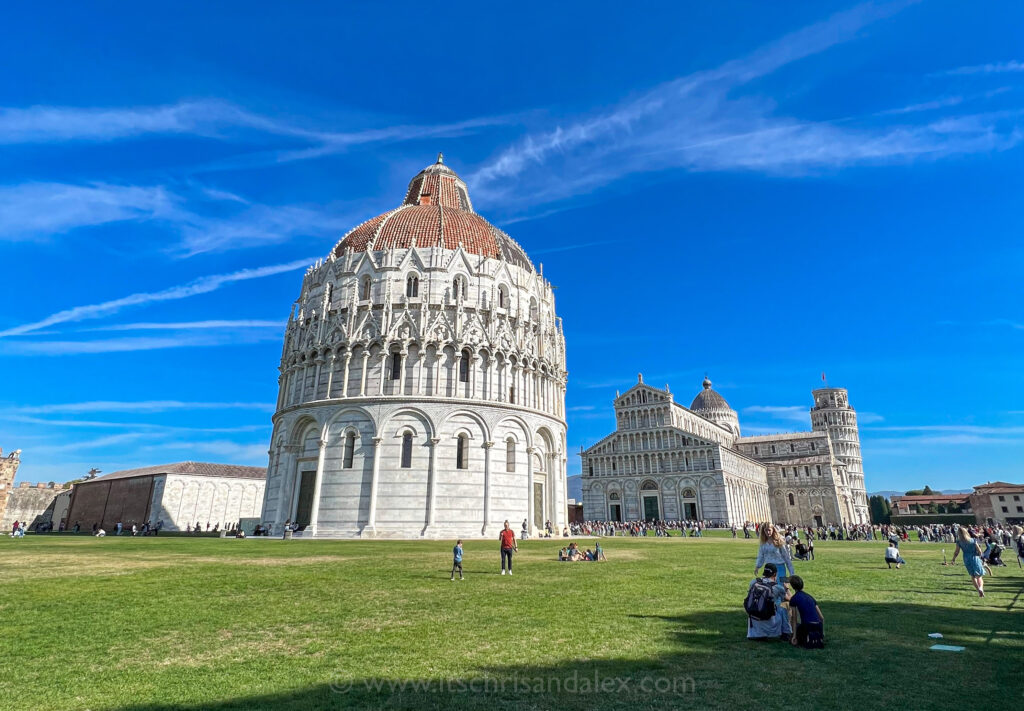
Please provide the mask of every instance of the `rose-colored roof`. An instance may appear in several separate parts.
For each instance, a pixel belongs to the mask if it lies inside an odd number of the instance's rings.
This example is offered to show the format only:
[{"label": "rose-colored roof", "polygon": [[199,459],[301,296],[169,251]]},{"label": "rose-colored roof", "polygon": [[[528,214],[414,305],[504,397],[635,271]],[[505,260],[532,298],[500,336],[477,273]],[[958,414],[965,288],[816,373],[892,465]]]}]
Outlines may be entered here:
[{"label": "rose-colored roof", "polygon": [[474,212],[465,183],[444,162],[440,153],[437,162],[417,174],[410,183],[403,203],[397,208],[367,221],[352,229],[335,248],[335,255],[341,255],[347,248],[356,251],[406,249],[414,246],[424,248],[438,246],[453,250],[460,246],[469,253],[502,260],[532,271],[533,266],[523,249],[508,235]]}]

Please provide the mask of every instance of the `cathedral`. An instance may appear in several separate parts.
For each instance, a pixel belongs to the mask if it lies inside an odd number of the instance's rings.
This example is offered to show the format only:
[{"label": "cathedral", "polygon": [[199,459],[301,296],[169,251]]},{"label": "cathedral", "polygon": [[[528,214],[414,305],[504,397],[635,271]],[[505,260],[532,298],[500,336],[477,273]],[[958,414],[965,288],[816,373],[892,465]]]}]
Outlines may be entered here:
[{"label": "cathedral", "polygon": [[285,332],[262,519],[277,530],[287,521],[299,527],[298,536],[392,538],[495,537],[506,519],[518,530],[525,519],[530,530],[567,525],[565,389],[565,343],[560,319],[556,316],[553,289],[517,242],[475,212],[465,183],[440,157],[413,177],[399,206],[357,226],[305,274]]},{"label": "cathedral", "polygon": [[741,437],[739,417],[707,378],[688,409],[676,403],[667,387],[663,390],[645,384],[641,375],[634,387],[614,399],[616,430],[580,454],[582,461],[583,514],[586,520],[622,521],[635,520],[707,520],[729,524],[769,521],[800,526],[868,523],[869,519],[856,416],[845,389],[826,387],[812,391],[814,404],[809,411],[812,431]]}]

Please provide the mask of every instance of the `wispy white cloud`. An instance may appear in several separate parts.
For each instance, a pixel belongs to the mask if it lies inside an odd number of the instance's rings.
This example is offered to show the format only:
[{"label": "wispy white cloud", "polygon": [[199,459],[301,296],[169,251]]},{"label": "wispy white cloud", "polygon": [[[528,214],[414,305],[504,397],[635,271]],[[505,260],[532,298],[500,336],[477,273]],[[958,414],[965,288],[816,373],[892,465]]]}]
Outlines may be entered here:
[{"label": "wispy white cloud", "polygon": [[964,66],[949,70],[943,73],[947,75],[964,75],[1018,73],[1024,72],[1024,62],[1016,60],[1009,60],[1009,61],[989,63],[978,65]]},{"label": "wispy white cloud", "polygon": [[871,424],[881,422],[886,419],[880,414],[868,411],[861,411],[857,413],[858,424],[863,425]]},{"label": "wispy white cloud", "polygon": [[[713,70],[698,72],[670,81],[611,109],[526,136],[498,154],[470,177],[478,203],[496,205],[515,204],[521,212],[584,194],[639,173],[671,170],[702,171],[755,171],[770,174],[791,175],[861,164],[877,164],[1005,149],[1016,145],[1024,138],[1017,114],[973,114],[919,124],[879,125],[877,116],[866,115],[859,126],[848,117],[831,121],[816,121],[780,115],[774,103],[752,94],[737,95],[743,86],[780,68],[854,38],[868,25],[897,11],[908,3],[864,4],[786,36],[747,57],[728,62]],[[894,113],[925,109],[924,103]]]},{"label": "wispy white cloud", "polygon": [[215,291],[229,284],[281,274],[309,266],[314,260],[310,258],[286,263],[239,270],[231,273],[204,276],[187,283],[155,292],[143,292],[95,304],[74,307],[57,312],[41,320],[9,328],[0,332],[0,337],[25,334],[58,324],[80,321],[110,316],[130,307],[148,304],[182,299]]},{"label": "wispy white cloud", "polygon": [[101,428],[118,430],[123,429],[144,430],[148,432],[175,433],[201,433],[218,434],[269,431],[271,427],[267,424],[253,425],[241,425],[233,427],[184,427],[142,422],[119,422],[72,419],[56,419],[16,414],[0,413],[0,419],[10,422],[38,425],[48,428],[55,428],[94,429]]},{"label": "wispy white cloud", "polygon": [[10,356],[52,356],[136,352],[184,348],[228,346],[236,347],[268,340],[279,340],[279,334],[273,333],[239,336],[237,330],[232,332],[179,333],[172,337],[132,337],[84,340],[26,340],[0,341],[0,354]]},{"label": "wispy white cloud", "polygon": [[298,139],[311,147],[278,152],[276,161],[283,161],[314,157],[358,145],[412,140],[427,137],[456,135],[513,120],[511,116],[485,117],[432,125],[396,125],[341,132],[300,125],[292,120],[264,115],[222,100],[202,99],[157,106],[95,107],[46,106],[0,108],[0,144],[46,143],[76,141],[104,142],[156,135],[189,135],[225,139],[260,134]]},{"label": "wispy white cloud", "polygon": [[872,432],[934,432],[977,435],[994,435],[998,436],[1013,435],[1024,435],[1024,426],[990,426],[968,425],[908,425],[904,426],[891,426],[869,427],[863,429]]},{"label": "wispy white cloud", "polygon": [[27,414],[73,414],[102,412],[111,413],[115,412],[126,413],[151,413],[186,410],[224,410],[241,409],[274,412],[274,403],[252,402],[211,402],[168,400],[151,400],[149,401],[85,401],[81,402],[26,406],[14,408],[15,412]]},{"label": "wispy white cloud", "polygon": [[995,326],[1004,326],[1016,330],[1024,330],[1024,323],[1013,321],[1009,319],[997,319],[986,322],[986,325]]},{"label": "wispy white cloud", "polygon": [[285,321],[275,320],[207,320],[203,321],[183,322],[146,322],[119,324],[83,329],[83,331],[122,331],[145,330],[186,330],[221,329],[280,328],[285,325]]},{"label": "wispy white cloud", "polygon": [[134,221],[170,218],[180,211],[177,196],[162,187],[123,186],[98,183],[79,185],[55,183],[28,183],[17,185],[0,187],[0,240],[21,241],[40,238],[63,233],[75,228],[94,226],[130,220]]}]

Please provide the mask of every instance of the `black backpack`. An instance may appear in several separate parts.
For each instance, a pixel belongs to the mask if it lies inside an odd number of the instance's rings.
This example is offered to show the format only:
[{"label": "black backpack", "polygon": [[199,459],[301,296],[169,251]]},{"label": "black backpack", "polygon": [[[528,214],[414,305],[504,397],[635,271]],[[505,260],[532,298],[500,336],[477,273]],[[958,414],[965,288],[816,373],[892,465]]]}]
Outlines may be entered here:
[{"label": "black backpack", "polygon": [[750,618],[763,621],[772,619],[776,613],[772,584],[762,579],[758,579],[751,585],[744,603],[744,608]]}]

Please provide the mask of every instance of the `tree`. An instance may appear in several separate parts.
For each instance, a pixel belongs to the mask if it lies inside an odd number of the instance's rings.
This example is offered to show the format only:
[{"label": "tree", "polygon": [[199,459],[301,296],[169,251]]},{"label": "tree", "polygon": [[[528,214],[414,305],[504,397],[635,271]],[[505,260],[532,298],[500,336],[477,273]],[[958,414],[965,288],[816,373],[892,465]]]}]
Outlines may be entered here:
[{"label": "tree", "polygon": [[928,485],[925,485],[923,492],[924,495],[933,495],[934,493]]},{"label": "tree", "polygon": [[878,495],[870,496],[869,503],[870,515],[873,523],[880,524],[886,524],[890,522],[891,518],[891,507],[887,499]]}]

